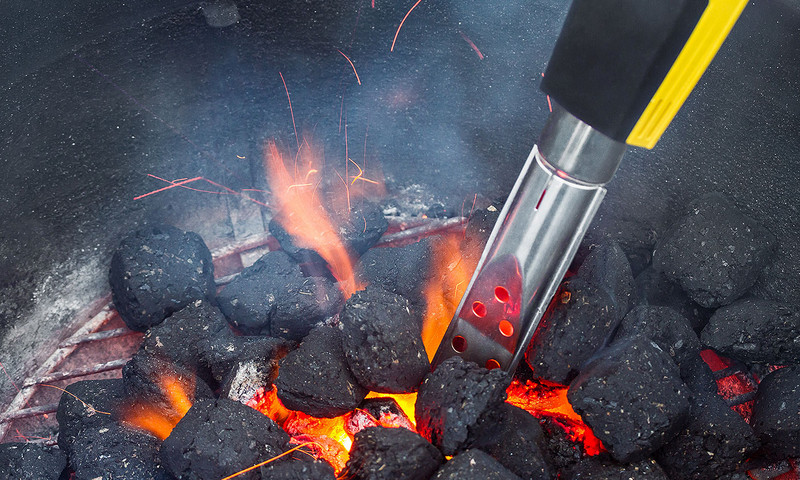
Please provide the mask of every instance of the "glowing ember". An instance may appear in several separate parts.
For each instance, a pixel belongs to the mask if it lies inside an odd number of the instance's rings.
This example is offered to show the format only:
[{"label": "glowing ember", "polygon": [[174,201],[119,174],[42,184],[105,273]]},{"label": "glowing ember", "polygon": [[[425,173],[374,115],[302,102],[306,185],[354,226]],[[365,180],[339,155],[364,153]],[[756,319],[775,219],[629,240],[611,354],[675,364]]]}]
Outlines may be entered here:
[{"label": "glowing ember", "polygon": [[141,400],[134,400],[125,410],[122,416],[122,421],[129,425],[149,432],[162,440],[166,439],[180,420],[192,406],[195,387],[193,378],[187,378],[169,373],[165,373],[155,380],[167,401],[167,408],[159,407],[151,403]]}]

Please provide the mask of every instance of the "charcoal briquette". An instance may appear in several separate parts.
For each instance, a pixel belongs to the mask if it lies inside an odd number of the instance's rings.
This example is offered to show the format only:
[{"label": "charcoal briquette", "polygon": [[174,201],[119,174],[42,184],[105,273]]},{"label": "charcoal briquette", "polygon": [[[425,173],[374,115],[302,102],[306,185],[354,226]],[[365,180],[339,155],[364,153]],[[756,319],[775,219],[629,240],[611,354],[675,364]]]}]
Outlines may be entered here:
[{"label": "charcoal briquette", "polygon": [[690,407],[687,397],[689,390],[680,379],[678,368],[669,355],[647,338],[637,336],[614,342],[584,369],[570,384],[567,397],[571,405],[615,459],[621,462],[631,462],[644,459],[677,435],[684,426],[688,418]]},{"label": "charcoal briquette", "polygon": [[[270,419],[259,412],[238,402],[225,399],[203,399],[195,402],[186,414],[175,427],[161,446],[161,460],[169,473],[183,480],[197,480],[220,479],[278,455],[285,450],[289,440],[289,435]],[[236,478],[255,480],[260,477],[257,469]]]},{"label": "charcoal briquette", "polygon": [[471,449],[456,455],[442,466],[430,480],[519,480],[520,478],[488,454],[478,449]]},{"label": "charcoal briquette", "polygon": [[370,427],[356,433],[343,478],[347,480],[410,480],[430,478],[444,461],[444,458],[439,450],[418,434],[403,428]]},{"label": "charcoal briquette", "polygon": [[83,429],[76,437],[73,452],[69,457],[69,463],[74,472],[74,480],[94,480],[98,478],[142,480],[164,480],[168,478],[159,460],[160,440],[151,434],[118,424],[113,423],[108,425]]},{"label": "charcoal briquette", "polygon": [[200,236],[192,232],[185,232],[170,226],[151,226],[137,231],[124,238],[112,256],[109,277],[112,295],[115,307],[126,324],[132,330],[143,331],[159,323],[174,312],[197,300],[215,298],[214,270],[211,253]]},{"label": "charcoal briquette", "polygon": [[272,384],[278,373],[278,361],[288,353],[290,345],[287,341],[270,337],[238,337],[246,339],[233,365],[224,378],[220,391],[220,396],[249,405],[262,393],[271,389]]},{"label": "charcoal briquette", "polygon": [[747,363],[782,365],[800,364],[800,309],[792,305],[761,299],[744,299],[717,310],[701,334],[702,343],[726,356]]},{"label": "charcoal briquette", "polygon": [[621,316],[625,315],[635,302],[636,298],[635,284],[630,265],[625,253],[617,242],[610,240],[604,240],[597,244],[591,245],[589,253],[578,269],[577,277],[584,279],[592,286],[605,288],[611,295]]},{"label": "charcoal briquette", "polygon": [[727,197],[715,191],[697,199],[690,204],[685,215],[674,224],[657,243],[653,257],[653,266],[672,280],[680,284],[690,297],[702,306],[711,308],[727,305],[738,299],[752,287],[770,260],[776,241],[775,237],[764,227],[756,221],[740,212]]},{"label": "charcoal briquette", "polygon": [[685,362],[689,363],[691,359],[696,358],[699,354],[701,347],[700,341],[686,318],[676,311],[668,307],[664,307],[640,305],[631,310],[623,319],[617,331],[615,338],[622,338],[637,335],[645,336],[656,343],[661,349],[668,353],[679,367]]},{"label": "charcoal briquette", "polygon": [[638,301],[642,304],[657,306],[669,307],[677,311],[688,319],[694,331],[699,333],[706,324],[713,313],[713,309],[703,307],[690,298],[682,288],[661,272],[657,271],[650,265],[641,272],[635,279]]},{"label": "charcoal briquette", "polygon": [[[602,459],[595,457],[589,457],[565,471],[560,478],[567,480],[671,480],[653,459],[647,459],[628,464],[621,464],[609,459]],[[716,478],[712,476],[707,478]]]},{"label": "charcoal briquette", "polygon": [[0,445],[0,478],[19,480],[57,480],[61,478],[67,464],[67,458],[58,448],[32,443],[5,443]]},{"label": "charcoal briquette", "polygon": [[791,366],[776,370],[764,377],[759,385],[757,395],[754,403],[751,424],[759,438],[765,446],[765,450],[774,456],[783,457],[800,457],[800,366]]},{"label": "charcoal briquette", "polygon": [[261,478],[264,480],[336,480],[335,472],[332,466],[323,460],[308,459],[304,460],[280,461],[272,462],[261,467]]},{"label": "charcoal briquette", "polygon": [[212,389],[192,372],[175,365],[170,361],[160,356],[152,355],[140,350],[125,365],[122,370],[122,380],[125,388],[126,398],[125,406],[130,409],[132,405],[148,405],[169,413],[173,408],[173,403],[170,398],[166,382],[174,382],[182,387],[189,400],[214,397]]},{"label": "charcoal briquette", "polygon": [[488,370],[458,357],[451,357],[438,366],[434,371],[427,375],[419,390],[415,406],[416,423],[418,432],[441,450],[446,455],[452,455],[469,447],[475,439],[475,428],[479,420],[490,423],[503,417],[500,408],[506,398],[506,390],[510,381],[507,374],[500,369]]},{"label": "charcoal briquette", "polygon": [[85,428],[102,428],[117,420],[118,406],[126,395],[123,379],[109,379],[107,380],[87,380],[79,381],[69,385],[64,389],[69,393],[62,393],[60,399],[56,416],[59,426],[58,443],[59,447],[67,456],[73,452],[73,444],[78,433]]},{"label": "charcoal briquette", "polygon": [[340,315],[340,328],[343,333],[343,348],[350,370],[361,385],[373,391],[389,393],[408,393],[416,390],[426,374],[430,372],[430,366],[421,336],[421,322],[416,320],[406,299],[376,287],[370,286],[364,290],[357,292],[348,299]]},{"label": "charcoal briquette", "polygon": [[321,326],[311,331],[297,349],[291,352],[279,362],[279,375],[275,381],[278,397],[287,408],[300,411],[312,416],[329,418],[344,414],[357,407],[367,394],[367,389],[361,386],[350,371],[343,350],[343,334],[337,327]]},{"label": "charcoal briquette", "polygon": [[415,305],[422,303],[422,290],[430,278],[430,266],[432,262],[432,251],[433,239],[426,238],[406,246],[390,248],[375,248],[368,251],[361,257],[359,265],[364,279],[371,285],[379,286],[387,291],[405,297]]},{"label": "charcoal briquette", "polygon": [[548,416],[543,416],[539,421],[541,427],[544,434],[543,439],[543,453],[554,470],[559,471],[569,468],[577,463],[586,456],[581,446],[570,439],[570,435],[558,420]]}]

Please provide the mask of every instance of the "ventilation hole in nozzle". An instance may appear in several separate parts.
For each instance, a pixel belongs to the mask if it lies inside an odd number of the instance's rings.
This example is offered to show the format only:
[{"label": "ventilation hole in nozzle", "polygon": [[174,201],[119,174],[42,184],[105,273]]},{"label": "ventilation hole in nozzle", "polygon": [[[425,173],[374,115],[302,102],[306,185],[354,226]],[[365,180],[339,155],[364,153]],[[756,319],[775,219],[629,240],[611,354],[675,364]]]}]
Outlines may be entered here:
[{"label": "ventilation hole in nozzle", "polygon": [[499,321],[498,327],[501,334],[506,337],[511,337],[514,332],[514,327],[512,323],[506,320]]},{"label": "ventilation hole in nozzle", "polygon": [[479,301],[475,301],[472,305],[472,310],[475,315],[480,318],[482,318],[486,316],[487,312],[486,306],[481,302]]},{"label": "ventilation hole in nozzle", "polygon": [[459,353],[463,353],[467,348],[467,342],[464,337],[459,335],[460,336],[455,336],[452,340],[451,344],[454,350]]},{"label": "ventilation hole in nozzle", "polygon": [[489,370],[491,370],[496,369],[501,367],[500,363],[496,360],[494,359],[490,359],[486,361],[485,367]]},{"label": "ventilation hole in nozzle", "polygon": [[499,302],[503,303],[507,303],[510,299],[510,293],[505,287],[501,286],[497,286],[494,291],[495,297]]}]

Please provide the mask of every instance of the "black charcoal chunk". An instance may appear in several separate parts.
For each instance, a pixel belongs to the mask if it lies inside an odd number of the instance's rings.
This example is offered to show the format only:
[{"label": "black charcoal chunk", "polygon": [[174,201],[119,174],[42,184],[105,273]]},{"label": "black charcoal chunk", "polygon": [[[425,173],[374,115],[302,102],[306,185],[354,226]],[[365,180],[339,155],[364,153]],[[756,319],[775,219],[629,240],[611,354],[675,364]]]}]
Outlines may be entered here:
[{"label": "black charcoal chunk", "polygon": [[220,389],[220,396],[243,403],[251,406],[261,395],[270,390],[278,372],[278,362],[289,352],[289,343],[285,340],[268,337],[239,337],[246,339],[234,364],[225,376]]},{"label": "black charcoal chunk", "polygon": [[336,480],[335,472],[332,466],[325,461],[309,459],[309,460],[282,461],[272,462],[261,467],[261,478],[264,480]]},{"label": "black charcoal chunk", "polygon": [[585,279],[577,278],[564,283],[562,294],[557,297],[555,306],[550,314],[541,321],[525,358],[533,371],[534,376],[554,383],[567,384],[576,375],[582,367],[604,343],[623,314],[612,295],[604,288],[591,285]]},{"label": "black charcoal chunk", "polygon": [[[197,480],[220,479],[278,455],[284,451],[289,440],[289,435],[270,419],[257,411],[238,402],[225,399],[196,401],[161,446],[161,460],[169,473],[183,480]],[[236,478],[255,480],[260,477],[257,469]]]},{"label": "black charcoal chunk", "polygon": [[57,448],[31,443],[5,443],[0,445],[0,478],[18,480],[59,480],[67,464],[67,460],[64,454]]},{"label": "black charcoal chunk", "polygon": [[754,299],[744,299],[717,310],[700,335],[703,343],[724,355],[747,363],[789,365],[800,363],[800,310],[796,307],[768,300]]},{"label": "black charcoal chunk", "polygon": [[419,390],[415,406],[415,415],[418,432],[441,450],[446,455],[452,455],[469,447],[474,440],[474,430],[479,421],[491,423],[498,420],[503,416],[500,407],[506,399],[506,390],[510,381],[507,374],[500,369],[488,370],[470,362],[466,362],[459,357],[452,357],[445,361],[426,377]]},{"label": "black charcoal chunk", "polygon": [[160,440],[151,434],[117,424],[111,424],[104,426],[84,429],[77,436],[74,443],[74,450],[69,459],[70,466],[74,471],[74,480],[95,480],[99,478],[142,480],[158,480],[166,478],[164,470],[159,460],[159,453]]},{"label": "black charcoal chunk", "polygon": [[220,384],[237,363],[242,356],[249,356],[251,351],[260,349],[264,356],[270,358],[281,358],[291,349],[295,347],[294,343],[283,339],[264,336],[223,336],[203,340],[197,343],[202,365],[211,372],[215,381]]},{"label": "black charcoal chunk", "polygon": [[542,452],[544,443],[543,432],[538,420],[526,411],[518,407],[503,402],[498,408],[502,411],[501,421],[489,423],[479,420],[475,441],[472,448],[478,448],[492,456],[507,468],[524,480],[550,480],[555,474]]},{"label": "black charcoal chunk", "polygon": [[[388,222],[384,216],[381,208],[375,203],[366,202],[353,206],[348,218],[333,218],[338,227],[339,236],[336,240],[344,243],[345,247],[357,255],[361,255],[374,245],[388,228]],[[293,220],[286,217],[286,212],[280,212],[269,222],[269,231],[277,240],[284,251],[297,261],[303,263],[324,263],[319,254],[314,250],[300,246],[297,241],[283,226],[283,222]],[[322,237],[319,241],[326,241]]]},{"label": "black charcoal chunk", "polygon": [[171,315],[160,324],[149,329],[145,335],[139,348],[139,352],[171,361],[174,365],[187,371],[194,372],[210,385],[214,383],[212,371],[202,361],[200,350],[200,343],[206,340],[213,339],[220,340],[234,336],[220,310],[206,301],[197,300]]},{"label": "black charcoal chunk", "polygon": [[287,408],[300,411],[312,416],[329,418],[344,414],[357,407],[369,391],[359,384],[349,369],[342,346],[343,334],[337,327],[321,326],[311,331],[299,348],[291,352],[280,362],[279,375],[275,382],[278,396]]},{"label": "black charcoal chunk", "polygon": [[374,248],[365,253],[360,259],[360,267],[364,280],[371,285],[379,286],[387,291],[404,297],[415,304],[420,304],[422,300],[422,290],[430,278],[430,271],[429,267],[432,263],[433,239],[426,238],[406,246],[391,248]]},{"label": "black charcoal chunk", "polygon": [[410,480],[430,478],[444,461],[444,458],[439,450],[418,434],[403,428],[370,427],[362,430],[356,434],[343,478],[347,480]]},{"label": "black charcoal chunk", "polygon": [[674,309],[688,319],[694,331],[699,333],[705,325],[713,312],[713,310],[701,306],[691,299],[677,283],[671,281],[662,273],[654,269],[651,265],[642,271],[635,279],[638,301],[644,304],[667,307]]},{"label": "black charcoal chunk", "polygon": [[600,243],[592,246],[588,255],[579,268],[577,276],[586,280],[591,285],[605,288],[611,295],[620,316],[624,316],[636,301],[636,293],[635,284],[630,265],[624,252],[617,242],[609,240],[605,240]]},{"label": "black charcoal chunk", "polygon": [[519,477],[505,467],[492,457],[479,449],[471,449],[455,456],[441,467],[430,480],[519,480]]},{"label": "black charcoal chunk", "polygon": [[708,364],[703,359],[699,354],[683,361],[680,367],[681,378],[689,389],[694,393],[703,394],[701,393],[718,394],[718,388],[715,376]]},{"label": "black charcoal chunk", "polygon": [[195,373],[177,366],[162,357],[148,354],[140,350],[125,365],[122,370],[122,374],[126,397],[125,408],[143,408],[152,407],[164,412],[173,412],[173,403],[169,394],[170,389],[179,386],[190,401],[199,398],[213,398],[213,391],[203,380],[198,378]]},{"label": "black charcoal chunk", "polygon": [[766,450],[775,456],[784,457],[800,457],[800,366],[792,366],[779,369],[764,377],[759,386],[753,409],[751,424]]},{"label": "black charcoal chunk", "polygon": [[60,399],[56,416],[59,425],[58,444],[60,449],[67,455],[71,455],[75,439],[79,432],[86,428],[100,428],[108,425],[117,419],[117,408],[126,393],[122,379],[109,379],[107,380],[89,380],[79,381],[69,385],[65,389],[68,393],[62,393]]},{"label": "black charcoal chunk", "polygon": [[241,274],[222,290],[218,296],[218,301],[221,309],[230,323],[244,334],[251,335],[267,334],[294,340],[300,340],[317,324],[327,317],[337,312],[343,301],[341,293],[337,286],[327,278],[319,277],[305,277],[299,266],[282,251],[269,252],[251,266],[243,270]]},{"label": "black charcoal chunk", "polygon": [[642,460],[638,462],[629,464],[620,464],[607,459],[602,459],[595,457],[591,457],[583,460],[566,471],[562,475],[563,480],[638,480],[642,479],[651,480],[670,480],[671,477],[668,477],[655,461],[651,459]]},{"label": "black charcoal chunk", "polygon": [[404,297],[387,292],[380,288],[370,286],[364,290],[357,292],[348,299],[340,316],[340,328],[343,333],[343,348],[350,370],[361,385],[373,391],[388,393],[404,393],[416,391],[426,374],[430,372],[430,364],[422,341],[420,322],[415,319],[408,302]]},{"label": "black charcoal chunk", "polygon": [[581,446],[570,439],[568,433],[558,420],[544,415],[539,421],[543,431],[544,435],[543,451],[549,463],[557,471],[561,471],[574,465],[580,461],[585,455]]},{"label": "black charcoal chunk", "polygon": [[567,397],[571,405],[615,459],[621,462],[630,462],[644,459],[677,435],[687,421],[690,407],[687,397],[689,391],[680,379],[678,368],[669,355],[650,340],[643,337],[633,337],[615,342],[588,365],[570,385]]},{"label": "black charcoal chunk", "polygon": [[690,419],[686,427],[672,440],[655,453],[654,457],[672,480],[703,480],[736,470],[745,459],[758,448],[759,443],[752,429],[739,414],[732,410],[722,398],[716,394],[702,394],[693,396]]},{"label": "black charcoal chunk", "polygon": [[714,192],[697,199],[690,204],[686,214],[677,221],[657,244],[653,258],[653,266],[682,287],[694,301],[705,307],[717,307],[729,304],[739,298],[752,287],[769,261],[776,241],[773,235],[757,222],[742,213],[722,194]]},{"label": "black charcoal chunk", "polygon": [[213,299],[215,295],[214,272],[211,254],[200,236],[192,232],[185,232],[170,226],[153,226],[135,232],[122,240],[112,257],[109,278],[114,305],[127,326],[133,330],[142,331],[161,322],[172,313],[199,299]]}]

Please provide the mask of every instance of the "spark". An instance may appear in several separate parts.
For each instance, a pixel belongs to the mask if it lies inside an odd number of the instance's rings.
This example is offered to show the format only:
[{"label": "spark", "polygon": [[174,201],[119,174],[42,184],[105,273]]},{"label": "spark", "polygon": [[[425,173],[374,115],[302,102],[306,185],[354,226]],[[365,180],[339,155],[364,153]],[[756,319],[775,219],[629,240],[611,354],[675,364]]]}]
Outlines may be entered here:
[{"label": "spark", "polygon": [[240,159],[246,159],[246,156],[241,156],[237,154],[236,157]]},{"label": "spark", "polygon": [[394,47],[401,28],[408,17],[413,10],[420,4],[422,0],[417,0],[417,1],[408,11],[398,27],[398,28],[394,37],[391,48],[390,47],[390,52],[393,52]]},{"label": "spark", "polygon": [[351,210],[351,203],[349,187],[347,183],[344,179],[338,172],[339,171],[333,170],[342,182],[345,187],[347,200],[348,212],[352,211]]},{"label": "spark", "polygon": [[481,61],[485,58],[481,51],[479,49],[475,44],[467,35],[460,31],[459,32],[462,37],[476,53],[478,56]]},{"label": "spark", "polygon": [[303,447],[317,443],[315,442],[305,442],[282,453],[265,461],[247,468],[238,472],[223,478],[220,480],[229,480],[235,477],[248,472],[279,459]]},{"label": "spark", "polygon": [[[551,99],[548,93],[546,96],[548,104],[549,112],[552,113],[553,111]],[[541,75],[543,79],[545,75],[543,71],[541,74]]]},{"label": "spark", "polygon": [[89,409],[90,415],[96,413],[108,415],[112,414],[109,412],[101,411],[96,409],[93,405],[89,404],[74,394],[62,388],[53,385],[47,384],[42,384],[42,386],[53,388],[58,390],[71,396],[81,403],[88,411]]},{"label": "spark", "polygon": [[[223,185],[203,177],[196,177],[189,179],[179,179],[171,181],[152,174],[146,174],[150,177],[170,184],[169,186],[158,189],[136,197],[133,200],[138,200],[154,194],[159,193],[172,188],[178,187],[197,192],[214,194],[219,195],[235,195],[264,207],[269,207],[266,203],[253,198],[231,189]],[[222,192],[196,188],[185,186],[188,184],[200,180],[204,181],[223,190]],[[255,189],[247,189],[250,191],[263,191]]]},{"label": "spark", "polygon": [[375,0],[372,0],[371,5],[374,10],[375,7]]},{"label": "spark", "polygon": [[20,390],[16,384],[13,379],[7,371],[3,363],[1,362],[0,361],[0,366],[5,373],[6,377],[7,376],[11,383],[17,391],[18,392],[20,392]]},{"label": "spark", "polygon": [[358,168],[359,172],[357,176],[351,177],[353,181],[349,184],[352,185],[358,180],[377,185],[380,183],[362,176],[364,172],[362,168],[354,161],[348,157],[349,162],[351,162]]},{"label": "spark", "polygon": [[353,70],[357,80],[358,85],[362,85],[361,84],[360,78],[352,61],[349,57],[340,50],[336,49],[350,64]]},{"label": "spark", "polygon": [[298,152],[300,147],[299,137],[297,133],[296,125],[295,120],[293,113],[293,109],[290,96],[288,90],[285,80],[281,72],[279,72],[282,81],[285,89],[288,101],[295,135],[297,144]]},{"label": "spark", "polygon": [[193,182],[197,181],[202,179],[202,177],[196,177],[194,178],[175,183],[169,182],[171,185],[162,188],[139,196],[134,198],[134,200],[138,200],[157,193],[187,184]]}]

